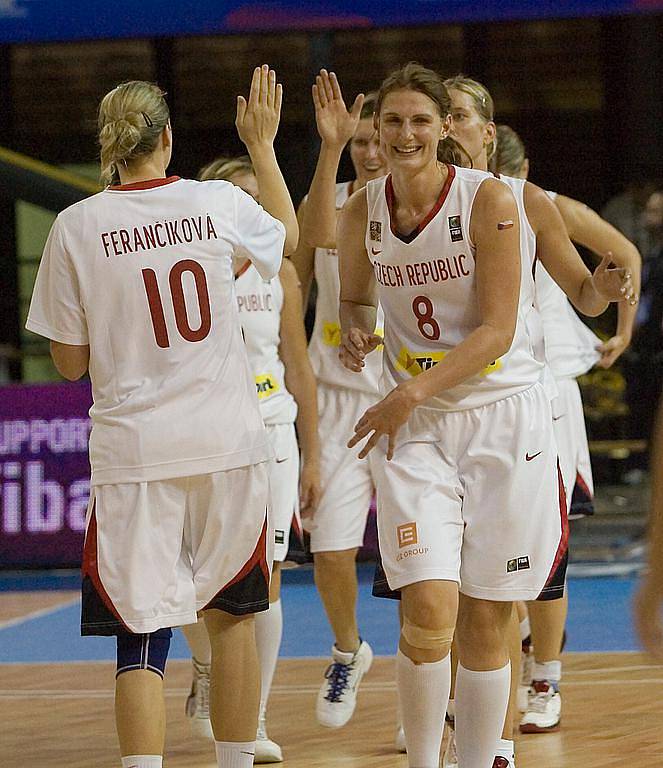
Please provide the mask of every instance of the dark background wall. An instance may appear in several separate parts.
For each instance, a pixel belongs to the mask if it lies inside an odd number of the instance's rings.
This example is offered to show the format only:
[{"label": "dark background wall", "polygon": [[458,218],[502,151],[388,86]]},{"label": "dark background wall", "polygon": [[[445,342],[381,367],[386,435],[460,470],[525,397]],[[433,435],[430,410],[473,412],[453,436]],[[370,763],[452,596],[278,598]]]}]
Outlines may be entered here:
[{"label": "dark background wall", "polygon": [[[183,38],[166,38],[0,46],[0,144],[56,165],[96,161],[95,112],[100,98],[117,83],[130,78],[156,81],[167,91],[176,135],[171,172],[190,177],[215,155],[243,152],[233,126],[236,95],[247,92],[252,68],[262,62],[274,66],[284,84],[285,100],[277,150],[295,201],[305,194],[315,161],[317,142],[310,92],[314,74],[322,65],[337,71],[348,102],[359,91],[373,90],[390,70],[409,60],[416,60],[448,77],[461,71],[486,83],[494,96],[498,120],[514,127],[527,143],[535,183],[582,200],[597,208],[632,180],[663,180],[663,97],[663,15],[556,20],[308,33],[303,32]],[[20,347],[16,289],[13,204],[0,180],[0,342]]]}]

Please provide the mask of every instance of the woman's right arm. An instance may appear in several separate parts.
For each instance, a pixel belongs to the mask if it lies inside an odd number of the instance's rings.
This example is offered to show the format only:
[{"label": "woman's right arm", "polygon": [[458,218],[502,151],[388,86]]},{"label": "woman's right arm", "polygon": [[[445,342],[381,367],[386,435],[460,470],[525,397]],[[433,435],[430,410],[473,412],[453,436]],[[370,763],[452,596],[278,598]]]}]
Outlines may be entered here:
[{"label": "woman's right arm", "polygon": [[338,248],[340,281],[340,320],[342,337],[339,355],[342,363],[349,369],[359,373],[364,368],[364,357],[382,343],[382,338],[374,333],[377,315],[377,295],[375,278],[372,265],[369,259],[364,242],[367,218],[367,204],[366,189],[361,189],[354,193],[349,199],[342,210],[339,222]]},{"label": "woman's right arm", "polygon": [[299,234],[297,218],[292,200],[276,158],[273,144],[279,125],[282,100],[282,85],[276,83],[276,74],[267,65],[254,69],[248,101],[242,96],[238,96],[236,126],[240,138],[246,146],[252,162],[260,194],[260,201],[263,208],[275,218],[282,222],[285,228],[284,254],[288,255],[294,251],[297,245]]},{"label": "woman's right arm", "polygon": [[[308,305],[308,301],[311,283],[314,273],[315,249],[307,244],[303,236],[299,240],[298,246],[292,254],[290,258],[297,272],[300,281],[304,312]],[[307,198],[304,198],[301,203],[297,212],[297,216],[301,232],[303,232],[303,222],[306,216]]]},{"label": "woman's right arm", "polygon": [[307,207],[308,215],[302,219],[301,238],[308,246],[331,249],[336,247],[337,214],[336,207],[336,179],[342,152],[356,131],[364,99],[363,93],[357,96],[350,112],[347,110],[336,75],[323,69],[317,77],[312,89],[317,129],[321,139],[321,146],[314,175],[307,198]]}]

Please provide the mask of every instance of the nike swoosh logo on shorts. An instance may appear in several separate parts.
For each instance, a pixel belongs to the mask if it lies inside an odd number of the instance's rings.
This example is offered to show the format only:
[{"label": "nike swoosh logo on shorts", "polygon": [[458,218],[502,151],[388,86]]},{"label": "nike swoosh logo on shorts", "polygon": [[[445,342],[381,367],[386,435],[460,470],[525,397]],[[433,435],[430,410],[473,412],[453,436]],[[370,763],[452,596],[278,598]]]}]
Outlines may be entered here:
[{"label": "nike swoosh logo on shorts", "polygon": [[552,418],[553,422],[557,421],[564,417],[565,414],[562,414],[562,415],[555,417],[553,416]]},{"label": "nike swoosh logo on shorts", "polygon": [[527,462],[528,462],[541,455],[542,451],[538,451],[540,452],[531,455],[527,452],[525,458]]},{"label": "nike swoosh logo on shorts", "polygon": [[282,463],[288,460],[288,457],[287,457],[279,459],[279,458],[274,459],[276,460],[274,461],[278,464]]}]

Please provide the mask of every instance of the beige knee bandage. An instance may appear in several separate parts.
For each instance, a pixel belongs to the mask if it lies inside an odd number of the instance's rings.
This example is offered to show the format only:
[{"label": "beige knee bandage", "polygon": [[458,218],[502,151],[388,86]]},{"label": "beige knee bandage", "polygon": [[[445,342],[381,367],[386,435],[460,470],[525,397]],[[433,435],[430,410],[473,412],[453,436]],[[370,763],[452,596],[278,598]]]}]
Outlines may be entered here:
[{"label": "beige knee bandage", "polygon": [[413,623],[408,618],[404,618],[401,633],[404,640],[412,647],[423,650],[439,651],[443,651],[450,648],[454,634],[454,627],[427,629]]}]

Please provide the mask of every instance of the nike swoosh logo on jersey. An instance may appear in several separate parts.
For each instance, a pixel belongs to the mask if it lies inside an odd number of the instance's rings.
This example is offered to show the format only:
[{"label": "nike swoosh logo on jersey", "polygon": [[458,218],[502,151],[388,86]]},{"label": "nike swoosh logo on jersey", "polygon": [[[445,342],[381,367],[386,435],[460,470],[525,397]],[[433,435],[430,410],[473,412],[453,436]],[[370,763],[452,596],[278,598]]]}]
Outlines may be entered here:
[{"label": "nike swoosh logo on jersey", "polygon": [[284,457],[286,458],[276,458],[275,461],[278,464],[282,463],[288,460],[288,457]]},{"label": "nike swoosh logo on jersey", "polygon": [[527,462],[528,462],[541,455],[542,451],[539,451],[539,452],[532,455],[531,455],[528,453],[526,453],[526,457],[525,458]]},{"label": "nike swoosh logo on jersey", "polygon": [[565,414],[562,414],[562,415],[555,417],[553,415],[552,419],[554,422],[559,420],[564,417]]},{"label": "nike swoosh logo on jersey", "polygon": [[375,248],[371,247],[371,251],[372,255],[378,255],[383,251],[381,250],[376,250]]}]

